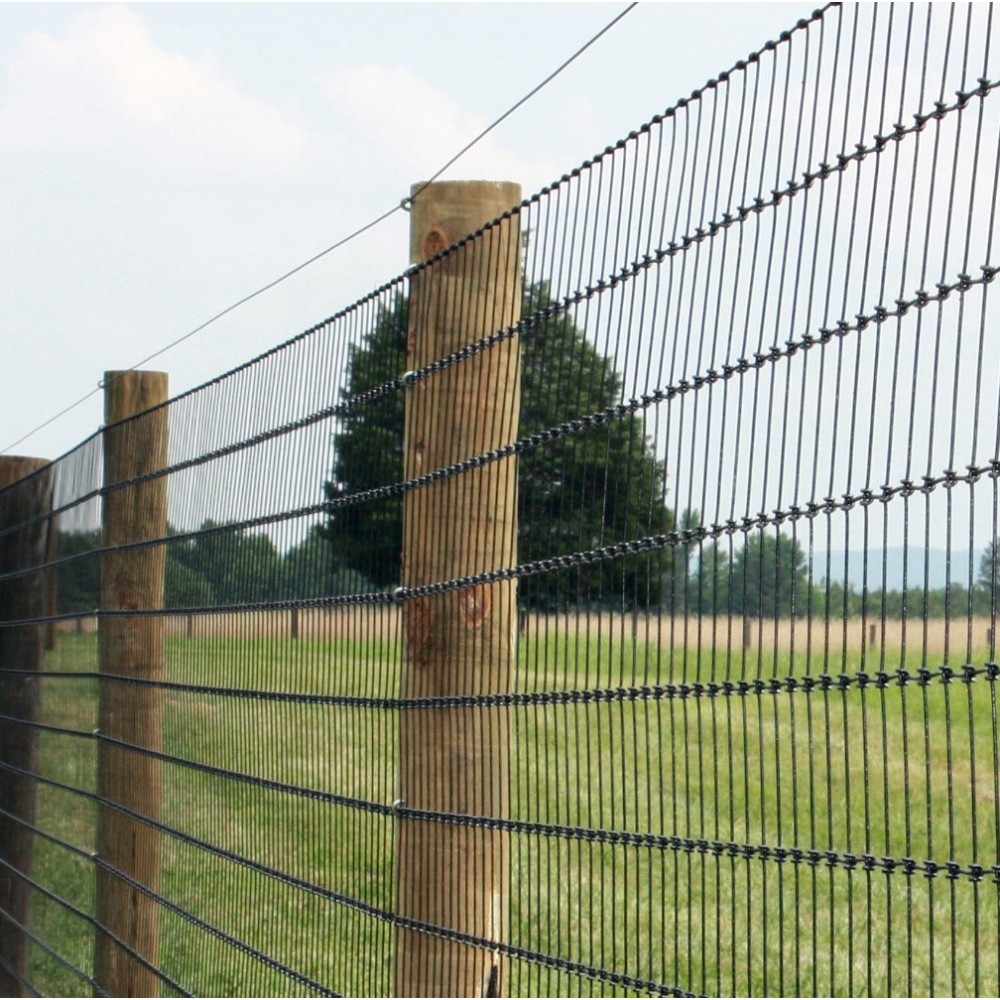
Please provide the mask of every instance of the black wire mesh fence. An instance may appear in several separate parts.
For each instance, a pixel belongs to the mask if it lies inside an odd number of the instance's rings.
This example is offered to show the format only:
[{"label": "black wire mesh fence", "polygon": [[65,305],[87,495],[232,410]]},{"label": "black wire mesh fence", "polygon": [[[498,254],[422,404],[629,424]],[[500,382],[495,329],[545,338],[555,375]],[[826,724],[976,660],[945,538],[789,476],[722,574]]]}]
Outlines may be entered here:
[{"label": "black wire mesh fence", "polygon": [[557,182],[523,201],[511,185],[418,184],[412,200],[413,270],[351,307],[221,378],[168,401],[149,372],[108,375],[109,425],[57,462],[6,466],[0,500],[0,870],[0,971],[8,994],[259,995],[833,995],[996,994],[1000,988],[1000,746],[996,654],[1000,378],[995,227],[1000,165],[1000,102],[990,6],[827,6]]}]

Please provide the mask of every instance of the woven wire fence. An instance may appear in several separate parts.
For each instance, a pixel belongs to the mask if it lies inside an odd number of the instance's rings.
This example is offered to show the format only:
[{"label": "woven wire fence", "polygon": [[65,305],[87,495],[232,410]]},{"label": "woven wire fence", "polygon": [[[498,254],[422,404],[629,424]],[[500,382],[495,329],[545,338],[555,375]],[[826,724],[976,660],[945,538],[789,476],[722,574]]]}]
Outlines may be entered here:
[{"label": "woven wire fence", "polygon": [[991,5],[825,7],[538,194],[511,201],[468,235],[438,211],[440,184],[414,192],[414,269],[335,316],[211,383],[119,421],[0,492],[0,906],[0,973],[10,994],[255,995],[996,995],[1000,988],[1000,769],[995,656],[1000,458],[1000,306],[990,295],[1000,262],[994,231],[1000,175],[1000,99]]}]

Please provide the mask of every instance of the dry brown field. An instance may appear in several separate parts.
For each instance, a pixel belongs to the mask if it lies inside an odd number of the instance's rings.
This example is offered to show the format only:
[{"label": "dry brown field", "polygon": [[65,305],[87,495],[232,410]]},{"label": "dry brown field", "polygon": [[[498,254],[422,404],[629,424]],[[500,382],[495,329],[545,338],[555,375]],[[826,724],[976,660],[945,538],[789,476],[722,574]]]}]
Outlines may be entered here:
[{"label": "dry brown field", "polygon": [[[736,653],[745,649],[761,653],[814,654],[834,658],[849,655],[907,652],[952,660],[992,658],[995,648],[990,617],[955,617],[948,619],[881,620],[856,618],[846,620],[802,619],[748,619],[737,616],[663,616],[642,614],[573,613],[521,615],[520,634],[525,639],[583,637],[612,644],[651,643],[666,648]],[[179,615],[168,618],[167,633],[172,636],[205,639],[280,639],[374,641],[395,641],[401,638],[401,617],[398,607],[357,605],[344,608],[267,611],[232,614]],[[96,617],[62,624],[60,629],[86,633],[96,631]]]}]

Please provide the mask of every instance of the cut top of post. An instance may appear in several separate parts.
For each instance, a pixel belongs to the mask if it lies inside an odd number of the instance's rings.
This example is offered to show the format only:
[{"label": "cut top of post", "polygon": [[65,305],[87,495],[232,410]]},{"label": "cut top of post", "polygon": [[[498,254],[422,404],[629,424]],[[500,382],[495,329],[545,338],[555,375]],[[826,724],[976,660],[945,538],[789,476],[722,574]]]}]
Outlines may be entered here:
[{"label": "cut top of post", "polygon": [[416,264],[427,260],[521,204],[522,188],[519,183],[504,181],[467,181],[418,182],[411,186],[411,204],[431,202],[434,210],[424,214],[425,226],[411,226],[410,261]]},{"label": "cut top of post", "polygon": [[36,473],[41,469],[51,464],[51,460],[43,458],[23,456],[0,456],[0,490],[5,488]]},{"label": "cut top of post", "polygon": [[168,373],[156,371],[115,370],[105,372],[104,377],[105,399],[105,424],[112,424],[144,412],[165,402],[168,394]]}]

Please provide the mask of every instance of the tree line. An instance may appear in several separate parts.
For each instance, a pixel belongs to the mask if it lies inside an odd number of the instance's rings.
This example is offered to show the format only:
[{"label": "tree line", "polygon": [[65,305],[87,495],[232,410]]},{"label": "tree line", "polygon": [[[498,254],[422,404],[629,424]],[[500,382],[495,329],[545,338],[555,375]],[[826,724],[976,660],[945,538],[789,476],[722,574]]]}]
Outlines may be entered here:
[{"label": "tree line", "polygon": [[[373,586],[338,560],[330,545],[314,530],[286,552],[281,554],[268,534],[231,529],[208,519],[192,537],[182,537],[171,527],[166,545],[165,600],[166,607],[187,608],[226,606],[317,597],[370,590]],[[99,606],[99,558],[80,558],[62,565],[58,571],[58,604],[61,612],[91,611]],[[100,548],[100,531],[58,533],[59,557],[80,555]]]},{"label": "tree line", "polygon": [[[945,588],[857,589],[852,583],[834,580],[810,583],[809,568],[803,547],[791,535],[760,533],[749,535],[744,546],[730,554],[717,542],[706,546],[695,561],[686,553],[680,557],[686,568],[674,576],[671,587],[671,610],[702,614],[740,614],[752,617],[777,618],[820,616],[832,619],[865,616],[892,619],[907,617],[934,619],[969,614],[987,616],[994,612],[1000,572],[1000,542],[996,539],[984,549],[972,587],[956,582]],[[692,527],[697,525],[697,513],[684,515]],[[697,562],[688,573],[685,562]]]},{"label": "tree line", "polygon": [[[810,583],[805,551],[793,535],[760,531],[748,536],[745,544],[730,551],[719,543],[681,545],[667,561],[659,554],[648,556],[650,572],[658,572],[657,585],[646,589],[659,599],[637,602],[646,612],[700,615],[730,614],[766,618],[814,617],[847,618],[862,616],[898,619],[905,617],[941,618],[969,613],[985,616],[993,614],[1000,575],[1000,540],[996,539],[982,551],[974,586],[953,583],[950,587],[860,590],[840,581]],[[281,554],[268,534],[236,530],[206,520],[197,534],[167,542],[165,580],[166,606],[179,608],[225,606],[340,595],[375,590],[379,586],[346,565],[323,532],[315,528],[299,543]],[[99,606],[99,559],[81,558],[64,564],[58,571],[59,609],[65,612],[89,611]],[[587,590],[577,578],[573,587],[549,580],[550,589],[544,592],[547,576],[542,575],[531,590],[521,587],[520,602],[523,608],[572,610],[576,606],[610,605],[616,591]],[[59,532],[59,556],[83,555],[100,547],[100,532]],[[686,511],[681,518],[683,528],[698,527],[697,512]],[[618,566],[620,580],[631,570]]]},{"label": "tree line", "polygon": [[[528,447],[518,455],[518,562],[525,563],[583,552],[674,530],[674,512],[666,505],[666,474],[646,435],[642,416],[626,412],[611,419],[587,422],[539,447]],[[397,496],[362,504],[341,503],[353,494],[398,482],[403,478],[403,396],[396,392],[390,399],[348,409],[334,438],[333,476],[325,485],[326,498],[336,504],[321,532],[350,568],[383,587],[393,587],[401,582],[403,499]],[[567,313],[556,309],[547,282],[525,283],[521,315],[533,319],[521,334],[519,438],[524,439],[616,407],[622,400],[622,381],[611,360],[597,351]],[[657,607],[663,599],[663,561],[667,553],[653,559],[644,554],[584,562],[571,570],[527,576],[518,583],[521,606],[545,611],[577,603],[612,599],[629,607]],[[381,307],[372,330],[350,349],[342,400],[368,393],[407,370],[408,299],[401,295]]]},{"label": "tree line", "polygon": [[[676,512],[669,507],[666,471],[646,433],[641,413],[616,410],[623,398],[621,375],[555,303],[546,282],[525,283],[521,315],[532,318],[519,337],[521,370],[520,439],[545,435],[545,441],[518,454],[518,562],[523,564],[583,553],[637,539],[700,527],[699,511]],[[396,495],[354,503],[351,495],[400,482],[403,477],[403,393],[370,393],[407,370],[408,299],[401,295],[381,306],[372,329],[350,348],[342,400],[368,397],[372,401],[347,408],[333,437],[332,477],[322,485],[330,507],[326,519],[289,551],[281,554],[268,534],[242,531],[207,520],[193,537],[177,537],[166,545],[166,603],[177,608],[223,606],[390,589],[404,582],[401,568],[403,497]],[[943,617],[947,613],[990,614],[997,581],[997,542],[986,548],[975,586],[859,592],[849,582],[811,583],[804,550],[793,535],[761,529],[747,535],[743,545],[689,543],[609,558],[583,558],[519,580],[520,607],[540,611],[598,607],[678,614],[736,614],[754,617],[829,616]],[[97,561],[83,559],[60,569],[61,609],[76,611],[98,607]],[[99,547],[98,532],[62,534],[61,553],[70,555]]]},{"label": "tree line", "polygon": [[[983,568],[972,595],[960,588],[861,593],[844,583],[811,584],[804,550],[792,535],[760,530],[735,547],[689,543],[612,559],[601,559],[522,578],[517,591],[521,607],[543,611],[597,606],[692,614],[736,614],[759,617],[884,615],[942,617],[973,604],[976,613],[987,613],[996,580]],[[623,541],[700,527],[699,511],[676,512],[667,505],[667,477],[638,413],[629,413],[582,427],[541,447],[524,449],[518,456],[518,561],[523,564],[612,545]],[[349,496],[403,479],[403,396],[397,393],[372,405],[349,408],[333,440],[333,476],[325,485],[326,498],[335,504],[320,533],[350,568],[383,588],[399,585],[403,500],[399,496],[353,505]],[[521,392],[519,436],[524,439],[614,407],[622,401],[622,379],[565,312],[556,309],[547,282],[525,283],[521,315],[533,318],[521,334]],[[363,396],[407,370],[408,299],[401,295],[381,307],[371,330],[350,348],[342,400]]]}]

